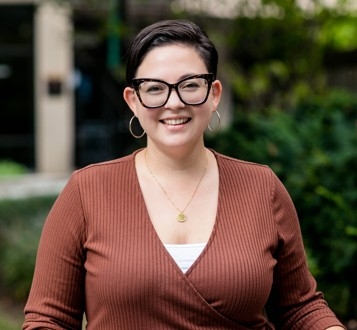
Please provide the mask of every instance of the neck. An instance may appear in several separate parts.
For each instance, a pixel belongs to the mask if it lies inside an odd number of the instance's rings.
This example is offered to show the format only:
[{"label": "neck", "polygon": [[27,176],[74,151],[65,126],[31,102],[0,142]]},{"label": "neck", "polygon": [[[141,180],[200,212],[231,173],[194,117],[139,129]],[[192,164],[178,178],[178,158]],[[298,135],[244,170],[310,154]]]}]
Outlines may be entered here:
[{"label": "neck", "polygon": [[160,174],[169,173],[178,173],[182,172],[190,175],[197,170],[201,170],[206,162],[208,150],[203,146],[189,152],[181,153],[178,152],[174,153],[167,153],[155,148],[151,148],[149,147],[144,150],[146,154],[146,158],[149,163],[151,168],[157,173],[162,173]]},{"label": "neck", "polygon": [[206,162],[207,155],[207,151],[203,144],[189,150],[180,150],[173,148],[171,148],[175,150],[163,150],[149,144],[148,145],[145,151],[147,159],[151,166],[153,170],[158,173],[169,172],[178,172],[183,171],[187,173],[198,169],[202,169],[203,164]]}]

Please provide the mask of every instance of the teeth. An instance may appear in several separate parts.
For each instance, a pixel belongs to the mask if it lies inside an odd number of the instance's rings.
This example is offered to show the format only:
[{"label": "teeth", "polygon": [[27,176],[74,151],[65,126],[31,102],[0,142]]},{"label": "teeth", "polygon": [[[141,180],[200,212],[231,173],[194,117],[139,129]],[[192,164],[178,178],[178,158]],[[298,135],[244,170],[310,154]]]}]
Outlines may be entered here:
[{"label": "teeth", "polygon": [[178,125],[188,122],[188,119],[168,119],[163,121],[165,122],[163,123],[170,125]]}]

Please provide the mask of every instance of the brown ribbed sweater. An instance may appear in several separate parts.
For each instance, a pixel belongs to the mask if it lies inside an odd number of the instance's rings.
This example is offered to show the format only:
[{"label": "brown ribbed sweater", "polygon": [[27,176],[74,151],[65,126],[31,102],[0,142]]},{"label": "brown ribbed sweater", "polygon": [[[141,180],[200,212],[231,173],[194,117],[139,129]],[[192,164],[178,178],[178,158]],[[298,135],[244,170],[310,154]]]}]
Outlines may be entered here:
[{"label": "brown ribbed sweater", "polygon": [[297,216],[289,196],[281,183],[268,167],[244,162],[216,154],[220,178],[218,209],[215,226],[205,249],[189,270],[184,274],[171,257],[159,239],[150,221],[136,174],[133,154],[123,158],[90,166],[75,172],[58,198],[47,219],[41,236],[32,288],[25,309],[25,320],[23,329],[80,329],[84,310],[88,321],[87,328],[91,330],[144,329],[299,329],[318,330],[340,324],[323,299],[321,294],[316,292],[316,283],[308,271]]}]

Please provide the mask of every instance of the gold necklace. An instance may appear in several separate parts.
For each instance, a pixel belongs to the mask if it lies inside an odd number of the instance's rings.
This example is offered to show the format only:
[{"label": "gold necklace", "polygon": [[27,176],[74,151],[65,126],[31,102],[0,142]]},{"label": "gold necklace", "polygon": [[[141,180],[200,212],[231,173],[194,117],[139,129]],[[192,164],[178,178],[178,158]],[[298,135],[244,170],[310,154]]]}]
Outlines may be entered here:
[{"label": "gold necklace", "polygon": [[206,162],[204,170],[191,196],[191,197],[182,210],[180,210],[172,200],[166,191],[160,183],[150,168],[147,161],[147,152],[145,149],[145,156],[144,154],[146,166],[149,172],[155,181],[161,189],[168,200],[177,211],[179,212],[176,218],[177,222],[184,222],[188,219],[185,213],[184,213],[187,208],[193,199],[197,191],[200,184],[201,183],[206,172],[207,167],[208,163],[208,157],[206,152]]}]

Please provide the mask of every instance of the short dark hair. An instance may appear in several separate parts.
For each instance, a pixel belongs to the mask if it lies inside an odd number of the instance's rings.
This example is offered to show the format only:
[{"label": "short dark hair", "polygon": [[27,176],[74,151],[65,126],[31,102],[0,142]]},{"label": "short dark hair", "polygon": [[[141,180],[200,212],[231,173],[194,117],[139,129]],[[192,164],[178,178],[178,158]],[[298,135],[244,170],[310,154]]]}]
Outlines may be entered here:
[{"label": "short dark hair", "polygon": [[213,73],[215,80],[217,73],[218,53],[214,45],[206,33],[197,25],[191,21],[183,20],[163,20],[148,26],[140,31],[131,43],[127,52],[126,65],[126,80],[128,85],[131,85],[131,80],[135,77],[137,70],[147,53],[155,47],[171,44],[182,44],[190,46],[197,50],[207,68],[209,73]]}]

